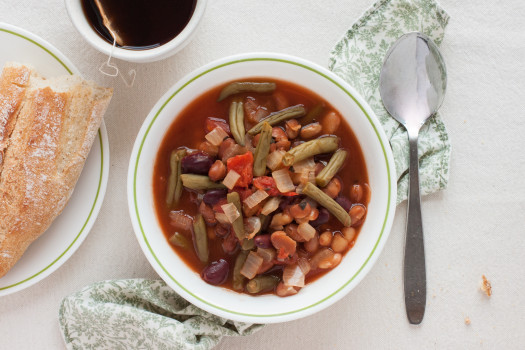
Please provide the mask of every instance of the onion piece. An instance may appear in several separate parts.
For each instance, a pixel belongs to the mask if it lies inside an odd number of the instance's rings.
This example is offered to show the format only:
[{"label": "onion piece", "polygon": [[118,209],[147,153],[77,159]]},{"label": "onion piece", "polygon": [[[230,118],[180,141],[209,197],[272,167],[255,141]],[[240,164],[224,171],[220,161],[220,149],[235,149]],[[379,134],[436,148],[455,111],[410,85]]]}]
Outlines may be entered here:
[{"label": "onion piece", "polygon": [[311,268],[310,264],[306,258],[299,258],[297,262],[298,265],[301,269],[306,276],[309,272],[310,272]]},{"label": "onion piece", "polygon": [[276,150],[268,155],[267,158],[266,162],[267,167],[271,169],[272,171],[277,169],[278,167],[282,166],[282,159],[284,155],[286,152],[283,150]]},{"label": "onion piece", "polygon": [[270,195],[265,191],[263,190],[258,190],[252,194],[244,200],[244,202],[250,209],[254,207],[260,203]]},{"label": "onion piece", "polygon": [[251,251],[247,257],[245,262],[241,269],[240,273],[244,276],[249,279],[253,279],[256,276],[257,272],[263,263],[263,258],[253,251]]},{"label": "onion piece", "polygon": [[281,193],[291,192],[295,190],[295,186],[292,181],[288,170],[286,169],[281,169],[272,172],[272,176],[276,182],[276,186]]},{"label": "onion piece", "polygon": [[284,268],[283,273],[283,281],[285,285],[297,287],[304,287],[305,283],[305,274],[301,268],[296,264],[292,264],[294,265],[288,265]]},{"label": "onion piece", "polygon": [[253,216],[244,220],[244,224],[245,232],[247,236],[246,238],[249,239],[253,238],[261,229],[262,225],[261,221],[259,217]]},{"label": "onion piece", "polygon": [[311,157],[298,162],[297,162],[293,164],[294,173],[303,173],[313,171],[315,168],[315,162],[313,157]]},{"label": "onion piece", "polygon": [[278,209],[280,203],[280,199],[277,197],[272,197],[265,203],[262,209],[261,214],[266,215],[268,215]]},{"label": "onion piece", "polygon": [[315,228],[311,226],[308,222],[303,222],[298,225],[297,231],[299,235],[305,239],[305,241],[309,241],[315,236],[316,230]]},{"label": "onion piece", "polygon": [[178,228],[182,230],[190,231],[192,227],[193,223],[193,218],[189,215],[185,214],[183,210],[179,210],[181,211],[172,211],[168,214],[171,220],[170,224],[176,228]]},{"label": "onion piece", "polygon": [[216,127],[211,131],[207,134],[205,136],[206,140],[210,142],[211,144],[215,146],[219,146],[228,135],[222,128],[218,127]]},{"label": "onion piece", "polygon": [[225,213],[216,212],[215,215],[216,220],[220,223],[223,224],[230,224],[230,222],[228,218]]},{"label": "onion piece", "polygon": [[229,222],[229,223],[233,223],[240,215],[239,211],[237,209],[233,203],[228,203],[221,206],[222,210],[223,208],[224,213],[227,218]]},{"label": "onion piece", "polygon": [[263,258],[263,260],[267,262],[272,261],[276,258],[277,253],[275,249],[273,248],[262,248],[258,247],[257,252],[257,254]]},{"label": "onion piece", "polygon": [[223,184],[228,188],[231,190],[232,189],[236,186],[235,185],[241,176],[236,171],[232,170],[230,170],[227,174],[223,181]]}]

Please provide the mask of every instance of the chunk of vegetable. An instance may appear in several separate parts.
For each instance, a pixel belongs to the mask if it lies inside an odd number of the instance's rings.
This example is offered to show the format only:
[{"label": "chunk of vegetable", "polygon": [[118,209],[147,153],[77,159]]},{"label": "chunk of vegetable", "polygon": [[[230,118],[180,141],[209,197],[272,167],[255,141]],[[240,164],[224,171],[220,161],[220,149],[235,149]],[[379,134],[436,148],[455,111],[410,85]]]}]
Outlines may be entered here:
[{"label": "chunk of vegetable", "polygon": [[295,190],[295,186],[292,181],[288,170],[286,169],[281,169],[273,172],[272,171],[272,176],[275,181],[277,187],[280,192],[283,193],[290,192]]},{"label": "chunk of vegetable", "polygon": [[214,182],[210,180],[209,176],[190,174],[182,174],[180,177],[182,181],[183,186],[190,189],[194,190],[198,190],[217,189],[225,188],[224,184]]},{"label": "chunk of vegetable", "polygon": [[170,237],[169,242],[175,246],[182,248],[186,250],[190,248],[190,241],[182,234],[178,232],[176,232]]},{"label": "chunk of vegetable", "polygon": [[260,176],[262,177],[257,177],[253,180],[253,184],[257,189],[266,191],[270,196],[278,196],[280,193],[273,178],[268,176]]},{"label": "chunk of vegetable", "polygon": [[347,156],[347,152],[342,149],[338,149],[332,156],[329,162],[325,168],[316,176],[316,183],[321,187],[326,186],[330,181],[344,165],[345,160]]},{"label": "chunk of vegetable", "polygon": [[229,223],[233,223],[241,214],[240,213],[237,209],[235,205],[232,203],[228,203],[221,206],[229,222]]},{"label": "chunk of vegetable", "polygon": [[270,145],[272,137],[272,129],[270,125],[265,122],[262,127],[260,135],[259,140],[256,147],[255,154],[253,173],[256,176],[260,176],[264,175],[266,171],[267,159],[270,149]]},{"label": "chunk of vegetable", "polygon": [[275,288],[279,282],[279,280],[276,276],[268,275],[264,275],[262,276],[258,276],[253,279],[247,283],[246,288],[248,292],[253,294],[257,293],[271,290]]},{"label": "chunk of vegetable", "polygon": [[297,106],[292,106],[276,112],[272,113],[267,117],[253,127],[248,131],[249,134],[254,135],[258,134],[261,130],[264,122],[266,122],[272,126],[276,125],[282,122],[293,118],[297,118],[301,117],[305,115],[306,111],[303,105],[295,105]]},{"label": "chunk of vegetable", "polygon": [[302,193],[313,199],[335,216],[343,225],[347,227],[351,226],[352,222],[350,215],[336,202],[321,190],[311,183],[307,183],[303,189]]},{"label": "chunk of vegetable", "polygon": [[323,103],[319,103],[309,110],[306,116],[301,119],[303,120],[301,120],[304,126],[305,125],[311,123],[315,120],[318,120],[320,116],[324,110],[324,106]]},{"label": "chunk of vegetable", "polygon": [[186,149],[181,149],[172,152],[170,156],[170,175],[168,181],[168,187],[166,201],[168,207],[171,207],[174,203],[178,203],[182,194],[182,181],[180,177],[182,172],[181,161],[185,157],[186,153]]},{"label": "chunk of vegetable", "polygon": [[193,234],[194,246],[198,257],[201,262],[206,263],[208,260],[209,255],[208,244],[208,238],[206,226],[205,222],[202,215],[198,214],[195,218],[193,225]]},{"label": "chunk of vegetable", "polygon": [[304,287],[305,283],[305,274],[301,268],[296,264],[292,264],[294,265],[288,265],[284,268],[283,273],[283,281],[285,285],[296,287]]},{"label": "chunk of vegetable", "polygon": [[241,177],[241,175],[234,170],[230,170],[227,174],[223,181],[224,186],[225,186],[230,189],[230,190],[234,188]]},{"label": "chunk of vegetable", "polygon": [[228,85],[222,89],[219,96],[217,100],[219,102],[225,99],[230,96],[241,93],[246,92],[269,93],[274,91],[276,87],[276,84],[272,82],[233,82]]},{"label": "chunk of vegetable", "polygon": [[266,162],[266,166],[273,171],[283,166],[282,161],[283,155],[287,152],[283,150],[275,150],[268,155]]},{"label": "chunk of vegetable", "polygon": [[339,138],[334,136],[328,136],[308,141],[297,146],[289,150],[283,157],[282,161],[285,166],[291,166],[300,161],[319,154],[333,152],[338,148],[339,142]]},{"label": "chunk of vegetable", "polygon": [[244,115],[244,110],[242,101],[233,101],[230,106],[229,115],[229,120],[230,124],[231,132],[236,142],[241,146],[245,146],[245,138]]},{"label": "chunk of vegetable", "polygon": [[181,211],[170,211],[169,216],[171,220],[170,224],[174,227],[183,230],[188,231],[192,228],[193,221],[192,217],[186,214],[185,214],[183,210],[179,210]]},{"label": "chunk of vegetable", "polygon": [[275,211],[279,207],[280,201],[281,200],[277,197],[272,197],[265,203],[262,209],[261,214],[266,215],[268,215]]},{"label": "chunk of vegetable", "polygon": [[234,170],[240,175],[240,179],[237,181],[236,186],[243,187],[247,187],[251,184],[253,177],[253,163],[254,161],[252,152],[247,152],[244,154],[235,156],[227,160],[227,167],[229,171]]},{"label": "chunk of vegetable", "polygon": [[244,222],[243,223],[242,210],[241,203],[239,194],[236,192],[232,192],[227,195],[227,199],[228,203],[233,204],[236,208],[240,215],[232,223],[233,228],[236,236],[239,240],[241,243],[245,237]]},{"label": "chunk of vegetable", "polygon": [[256,252],[252,251],[248,254],[248,255],[241,269],[240,273],[244,276],[249,279],[253,279],[256,275],[256,274],[263,262],[263,258],[259,256]]},{"label": "chunk of vegetable", "polygon": [[272,233],[271,238],[272,245],[278,250],[278,258],[283,259],[293,255],[295,253],[297,244],[294,240],[287,236],[284,231],[276,231]]},{"label": "chunk of vegetable", "polygon": [[240,272],[246,260],[249,253],[248,251],[244,251],[239,252],[235,262],[232,281],[233,281],[233,289],[238,291],[242,291],[244,288],[244,284],[245,278]]},{"label": "chunk of vegetable", "polygon": [[267,192],[263,190],[258,190],[244,200],[244,202],[250,209],[254,207],[260,203],[264,200],[269,196]]},{"label": "chunk of vegetable", "polygon": [[218,146],[222,143],[224,139],[228,137],[228,134],[222,128],[218,127],[212,130],[212,131],[205,135],[206,140],[210,142],[213,145]]}]

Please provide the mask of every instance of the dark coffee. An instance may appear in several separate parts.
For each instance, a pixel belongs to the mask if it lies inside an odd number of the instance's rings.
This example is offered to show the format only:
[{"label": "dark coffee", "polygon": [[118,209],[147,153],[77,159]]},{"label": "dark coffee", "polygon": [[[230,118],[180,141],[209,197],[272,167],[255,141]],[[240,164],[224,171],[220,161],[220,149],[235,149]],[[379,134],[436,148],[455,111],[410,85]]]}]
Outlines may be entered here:
[{"label": "dark coffee", "polygon": [[81,0],[84,14],[94,29],[104,39],[113,45],[114,35],[117,40],[116,46],[127,49],[142,50],[154,48],[164,44],[176,37],[186,26],[194,12],[196,0]]}]

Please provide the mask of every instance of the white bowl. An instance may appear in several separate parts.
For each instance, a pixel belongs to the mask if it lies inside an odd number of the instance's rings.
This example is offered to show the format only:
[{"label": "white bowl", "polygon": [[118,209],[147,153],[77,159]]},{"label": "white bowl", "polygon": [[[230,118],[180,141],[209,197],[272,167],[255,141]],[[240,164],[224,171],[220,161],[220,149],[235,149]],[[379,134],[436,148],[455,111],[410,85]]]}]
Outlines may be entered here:
[{"label": "white bowl", "polygon": [[[132,50],[115,47],[113,50],[113,57],[121,59],[126,61],[143,63],[146,62],[152,62],[166,58],[181,50],[191,39],[205,11],[207,0],[197,0],[193,14],[190,20],[183,30],[174,38],[170,41],[156,48],[144,50]],[[82,7],[81,0],[65,0],[67,11],[72,22],[75,27],[88,43],[101,52],[110,55],[113,46],[105,40],[96,32],[88,21],[83,11]]]},{"label": "white bowl", "polygon": [[[211,63],[193,72],[175,84],[155,105],[141,127],[135,143],[130,162],[128,176],[128,203],[136,236],[144,253],[153,267],[169,286],[190,302],[203,309],[219,316],[239,321],[259,323],[271,323],[293,320],[318,312],[340,299],[358,284],[369,271],[379,255],[388,237],[395,212],[396,192],[395,168],[391,149],[379,122],[366,102],[344,81],[326,69],[302,59],[281,54],[251,53],[224,58]],[[153,195],[153,169],[158,150],[168,128],[183,109],[198,96],[216,86],[232,80],[245,79],[251,77],[265,77],[286,80],[311,89],[327,101],[341,113],[350,125],[358,139],[364,154],[372,193],[367,216],[355,245],[342,260],[341,264],[318,280],[306,286],[296,295],[284,298],[273,295],[253,296],[241,294],[205,283],[198,274],[192,271],[171,248],[162,231],[156,216]]]}]

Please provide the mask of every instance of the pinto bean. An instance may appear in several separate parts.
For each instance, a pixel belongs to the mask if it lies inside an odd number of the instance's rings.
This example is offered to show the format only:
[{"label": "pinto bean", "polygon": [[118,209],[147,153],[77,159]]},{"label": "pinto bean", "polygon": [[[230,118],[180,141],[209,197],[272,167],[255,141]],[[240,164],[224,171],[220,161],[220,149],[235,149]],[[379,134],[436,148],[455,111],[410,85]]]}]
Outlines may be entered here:
[{"label": "pinto bean", "polygon": [[209,178],[213,181],[218,181],[223,179],[226,175],[226,167],[222,161],[220,160],[216,160],[212,165],[208,173]]}]

